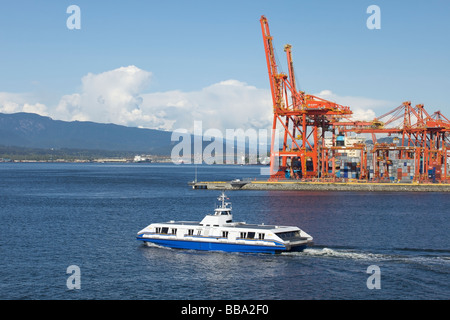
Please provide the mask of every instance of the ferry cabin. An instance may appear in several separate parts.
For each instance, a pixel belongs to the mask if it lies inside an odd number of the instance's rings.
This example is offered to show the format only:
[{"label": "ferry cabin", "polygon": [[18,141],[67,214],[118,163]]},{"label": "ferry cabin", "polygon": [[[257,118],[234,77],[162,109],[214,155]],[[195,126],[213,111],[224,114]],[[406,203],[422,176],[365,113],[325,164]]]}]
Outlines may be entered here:
[{"label": "ferry cabin", "polygon": [[[229,226],[209,225],[210,224],[202,225],[197,222],[181,221],[170,221],[165,223],[155,223],[147,230],[147,234],[160,235],[164,237],[173,236],[173,240],[181,238],[187,240],[190,238],[197,238],[202,237],[218,239],[222,239],[234,242],[238,240],[264,240],[272,238],[276,236],[283,240],[302,239],[301,230],[298,230],[294,227],[282,227],[270,225],[253,225],[240,222],[236,223],[230,223]],[[280,229],[280,233],[272,229]],[[286,228],[293,229],[287,232]],[[199,239],[191,239],[195,240]]]}]

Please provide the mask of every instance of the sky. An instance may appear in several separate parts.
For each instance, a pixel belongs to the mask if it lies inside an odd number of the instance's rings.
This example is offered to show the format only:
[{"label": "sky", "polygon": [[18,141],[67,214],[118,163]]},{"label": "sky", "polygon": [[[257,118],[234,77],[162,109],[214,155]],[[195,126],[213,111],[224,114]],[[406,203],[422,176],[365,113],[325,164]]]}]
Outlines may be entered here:
[{"label": "sky", "polygon": [[[291,44],[298,89],[350,107],[358,120],[370,120],[395,108],[405,101],[411,101],[412,105],[423,104],[430,114],[438,110],[450,118],[450,102],[447,94],[450,88],[450,2],[446,0],[415,1],[347,0],[338,1],[328,0],[307,1],[301,0],[234,0],[220,1],[186,0],[144,1],[26,0],[0,1],[0,113],[31,112],[66,121],[91,121],[166,130],[192,129],[195,121],[203,121],[203,128],[232,129],[271,128],[272,112],[269,82],[259,19],[263,15],[267,16],[281,70],[286,72],[284,44]],[[368,29],[367,20],[372,16],[366,10],[371,4],[380,7],[380,29]],[[70,5],[77,5],[80,10],[79,29],[68,29],[68,20],[73,23],[73,11],[66,12]]]}]

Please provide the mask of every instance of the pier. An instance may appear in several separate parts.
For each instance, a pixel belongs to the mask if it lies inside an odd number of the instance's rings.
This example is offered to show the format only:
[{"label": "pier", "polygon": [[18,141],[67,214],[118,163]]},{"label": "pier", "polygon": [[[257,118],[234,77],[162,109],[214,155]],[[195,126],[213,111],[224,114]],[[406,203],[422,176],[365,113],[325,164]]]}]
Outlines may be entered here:
[{"label": "pier", "polygon": [[351,191],[394,192],[450,192],[450,184],[428,183],[421,184],[415,183],[375,183],[353,182],[309,182],[287,181],[248,181],[239,185],[233,184],[232,181],[204,181],[200,182],[190,182],[189,185],[194,189],[229,190],[260,190],[283,191]]}]

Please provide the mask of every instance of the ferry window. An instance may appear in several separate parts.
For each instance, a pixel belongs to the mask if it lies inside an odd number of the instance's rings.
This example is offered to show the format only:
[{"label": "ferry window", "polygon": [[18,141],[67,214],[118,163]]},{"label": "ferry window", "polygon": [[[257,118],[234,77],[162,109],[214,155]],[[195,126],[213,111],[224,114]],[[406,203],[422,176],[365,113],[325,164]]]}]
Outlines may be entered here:
[{"label": "ferry window", "polygon": [[168,234],[168,229],[170,228],[166,227],[162,227],[161,232],[163,234]]},{"label": "ferry window", "polygon": [[247,238],[252,239],[254,239],[255,235],[255,232],[248,232],[247,237]]},{"label": "ferry window", "polygon": [[201,230],[198,230],[197,235],[201,235]]},{"label": "ferry window", "polygon": [[258,237],[260,240],[264,240],[265,236],[265,234],[263,233],[258,233]]},{"label": "ferry window", "polygon": [[227,238],[228,236],[228,231],[222,231],[222,237]]},{"label": "ferry window", "polygon": [[160,227],[156,227],[155,233],[156,232],[157,233],[161,233],[161,228]]},{"label": "ferry window", "polygon": [[193,235],[194,234],[194,230],[192,229],[188,229],[188,235]]},{"label": "ferry window", "polygon": [[171,230],[173,235],[175,235],[177,233],[177,229],[176,228],[172,228],[172,230]]},{"label": "ferry window", "polygon": [[240,232],[240,238],[246,238],[247,235],[246,232]]},{"label": "ferry window", "polygon": [[227,211],[222,211],[221,215],[227,215],[230,213]]},{"label": "ferry window", "polygon": [[300,232],[298,231],[293,231],[289,232],[285,232],[277,233],[275,234],[280,237],[280,238],[284,240],[291,239],[296,237],[300,237]]}]

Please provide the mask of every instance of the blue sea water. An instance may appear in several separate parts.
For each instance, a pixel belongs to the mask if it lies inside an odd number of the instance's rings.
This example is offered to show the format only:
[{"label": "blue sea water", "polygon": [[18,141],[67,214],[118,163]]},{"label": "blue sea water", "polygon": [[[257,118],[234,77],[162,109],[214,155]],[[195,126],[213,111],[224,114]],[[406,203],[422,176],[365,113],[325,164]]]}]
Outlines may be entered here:
[{"label": "blue sea water", "polygon": [[[194,166],[163,164],[26,164],[2,163],[0,167],[0,299],[132,299],[221,300],[372,299],[450,299],[450,218],[450,196],[446,193],[294,192],[229,190],[228,195],[233,204],[234,220],[247,222],[298,226],[314,237],[314,245],[302,252],[273,255],[191,251],[145,246],[135,239],[136,233],[150,223],[171,220],[199,220],[212,211],[218,192],[213,190],[192,190],[187,184],[194,176]],[[223,180],[258,177],[260,168],[256,166],[205,166],[198,166],[198,180]],[[80,289],[68,290],[67,281],[71,275],[66,269],[72,265],[78,266],[80,271]],[[379,283],[379,289],[369,289],[367,283],[374,283]],[[378,267],[379,273],[374,275],[370,270],[371,265]]]}]

